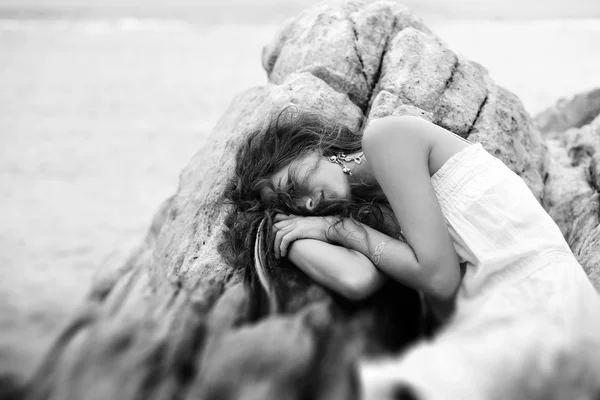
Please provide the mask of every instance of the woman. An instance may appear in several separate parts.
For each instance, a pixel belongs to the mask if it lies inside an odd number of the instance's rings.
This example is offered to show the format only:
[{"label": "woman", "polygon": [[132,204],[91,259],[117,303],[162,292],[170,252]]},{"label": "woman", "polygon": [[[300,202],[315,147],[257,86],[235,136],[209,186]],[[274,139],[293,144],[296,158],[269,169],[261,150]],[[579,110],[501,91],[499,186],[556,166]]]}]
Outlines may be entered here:
[{"label": "woman", "polygon": [[[271,222],[274,234],[269,242],[274,258],[287,258],[316,281],[352,299],[363,299],[378,289],[386,279],[393,279],[419,291],[445,326],[432,341],[420,343],[400,358],[386,363],[367,364],[361,369],[366,398],[391,398],[398,389],[406,386],[419,399],[469,399],[592,398],[592,393],[600,394],[600,300],[552,219],[544,211],[521,178],[477,144],[473,144],[442,128],[415,117],[389,117],[371,122],[364,131],[360,145],[351,139],[356,136],[323,120],[301,113],[276,119],[262,132],[253,134],[238,155],[238,203],[258,201],[261,209],[279,211]],[[253,176],[244,175],[260,162],[265,167]],[[274,264],[257,254],[258,264],[267,264],[267,274]],[[266,160],[260,158],[267,147],[274,155]],[[306,141],[307,130],[322,140]],[[263,277],[263,285],[270,290],[267,278]]]}]

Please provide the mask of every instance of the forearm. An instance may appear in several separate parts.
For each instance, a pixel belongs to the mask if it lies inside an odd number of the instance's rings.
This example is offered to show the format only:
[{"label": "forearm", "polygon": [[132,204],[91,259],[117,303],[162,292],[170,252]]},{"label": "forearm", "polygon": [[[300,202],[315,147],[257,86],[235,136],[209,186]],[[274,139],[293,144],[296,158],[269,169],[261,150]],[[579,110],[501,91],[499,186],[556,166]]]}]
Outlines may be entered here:
[{"label": "forearm", "polygon": [[352,300],[359,300],[367,297],[381,287],[386,279],[382,272],[378,270],[366,256],[360,252],[321,241],[312,239],[296,240],[289,249],[288,259],[315,281]]},{"label": "forearm", "polygon": [[[331,240],[343,247],[357,251],[369,258],[382,272],[394,279],[437,299],[445,299],[453,296],[458,286],[460,278],[458,265],[441,265],[433,267],[421,265],[409,244],[396,238],[391,237],[370,227],[352,220],[346,219],[342,223],[332,226],[330,233]],[[385,243],[385,246],[378,256],[378,260],[373,260],[376,247],[381,243]]]}]

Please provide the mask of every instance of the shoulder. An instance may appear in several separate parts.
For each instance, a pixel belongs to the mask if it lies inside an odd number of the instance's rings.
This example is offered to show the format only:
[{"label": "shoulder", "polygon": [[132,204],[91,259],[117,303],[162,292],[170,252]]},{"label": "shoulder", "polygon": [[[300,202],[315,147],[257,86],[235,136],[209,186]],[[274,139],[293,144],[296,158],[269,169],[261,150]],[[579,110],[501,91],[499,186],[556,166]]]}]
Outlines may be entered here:
[{"label": "shoulder", "polygon": [[390,116],[374,120],[369,122],[364,130],[362,140],[363,150],[368,153],[378,152],[382,149],[392,147],[397,151],[403,152],[424,151],[429,152],[435,140],[435,129],[438,128],[435,124],[414,116]]}]

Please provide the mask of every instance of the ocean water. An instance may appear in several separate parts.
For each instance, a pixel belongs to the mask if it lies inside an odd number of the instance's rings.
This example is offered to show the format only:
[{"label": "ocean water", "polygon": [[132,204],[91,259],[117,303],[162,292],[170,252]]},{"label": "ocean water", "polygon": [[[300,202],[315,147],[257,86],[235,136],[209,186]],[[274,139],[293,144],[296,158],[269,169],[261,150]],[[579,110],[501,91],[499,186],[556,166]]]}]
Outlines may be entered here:
[{"label": "ocean water", "polygon": [[[178,174],[205,139],[236,93],[267,81],[260,63],[261,47],[273,37],[277,23],[200,22],[181,19],[150,17],[60,17],[55,14],[38,16],[13,13],[0,19],[0,375],[9,371],[27,377],[61,327],[83,300],[95,271],[108,263],[120,262],[141,239],[161,201],[176,191]],[[535,113],[552,104],[557,98],[600,86],[600,19],[501,20],[447,20],[432,16],[430,26],[457,52],[486,66],[494,80],[520,96],[529,112]]]}]

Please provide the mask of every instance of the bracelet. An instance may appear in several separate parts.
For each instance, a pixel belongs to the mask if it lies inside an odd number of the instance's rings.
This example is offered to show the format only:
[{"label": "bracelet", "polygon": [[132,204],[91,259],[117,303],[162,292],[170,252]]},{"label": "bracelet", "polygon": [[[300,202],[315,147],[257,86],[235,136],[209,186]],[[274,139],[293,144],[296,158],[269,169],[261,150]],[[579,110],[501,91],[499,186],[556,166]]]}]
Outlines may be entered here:
[{"label": "bracelet", "polygon": [[391,238],[389,238],[384,240],[376,246],[374,251],[371,256],[373,261],[374,265],[378,265],[380,261],[382,253],[385,247],[391,240]]}]

